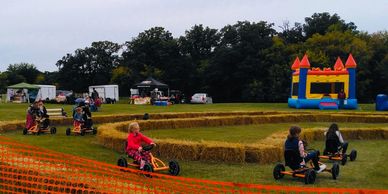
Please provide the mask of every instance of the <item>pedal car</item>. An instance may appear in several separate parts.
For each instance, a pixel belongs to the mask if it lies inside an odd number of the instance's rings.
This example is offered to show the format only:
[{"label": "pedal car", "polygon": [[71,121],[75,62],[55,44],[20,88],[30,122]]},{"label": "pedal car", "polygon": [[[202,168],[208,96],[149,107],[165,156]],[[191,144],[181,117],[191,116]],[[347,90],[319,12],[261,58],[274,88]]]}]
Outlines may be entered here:
[{"label": "pedal car", "polygon": [[[284,155],[285,161],[285,165],[280,163],[276,165],[274,169],[273,170],[273,176],[275,180],[276,180],[280,179],[284,177],[284,175],[291,175],[292,177],[296,177],[303,178],[305,184],[312,184],[314,183],[316,178],[316,174],[320,173],[321,172],[327,172],[331,173],[332,177],[334,180],[338,178],[339,172],[339,165],[336,163],[334,163],[331,169],[326,168],[326,165],[320,162],[319,161],[320,170],[318,171],[314,170],[313,165],[311,160],[306,166],[301,166],[300,164],[301,158],[299,152],[292,150],[285,150]],[[285,166],[291,167],[291,171],[287,171],[285,170]]]},{"label": "pedal car", "polygon": [[342,153],[342,147],[340,148],[339,149],[336,145],[336,141],[334,140],[328,139],[327,141],[326,139],[325,151],[324,149],[323,155],[319,156],[321,159],[326,159],[336,161],[341,161],[341,165],[345,165],[347,161],[348,156],[351,162],[352,161],[356,160],[357,156],[357,151],[353,149],[350,153],[349,155],[345,153]]},{"label": "pedal car", "polygon": [[43,121],[47,118],[38,118],[34,120],[34,124],[30,127],[28,129],[26,128],[23,129],[23,135],[30,134],[34,134],[39,135],[43,133],[57,134],[56,133],[56,127],[50,127],[49,125],[45,126],[43,125]]},{"label": "pedal car", "polygon": [[[150,162],[145,164],[143,168],[143,171],[149,172],[168,171],[169,175],[177,176],[180,172],[180,167],[178,163],[178,162],[173,160],[169,161],[168,166],[162,161],[159,159],[155,157],[150,153],[151,157],[151,158]],[[118,159],[117,165],[121,167],[131,167],[139,169],[140,168],[140,164],[135,161],[131,162],[133,163],[128,163],[126,157],[122,156]],[[146,145],[148,146],[143,146],[143,150],[145,151],[149,151],[153,149],[154,145]],[[125,148],[128,147],[126,146],[127,142],[125,142]],[[129,155],[127,157],[131,158]]]},{"label": "pedal car", "polygon": [[67,128],[66,131],[66,135],[69,136],[72,134],[70,133],[74,133],[74,134],[83,136],[87,133],[90,133],[94,135],[97,133],[97,128],[83,124],[79,123],[77,124],[75,123],[74,122],[72,130],[71,128]]}]

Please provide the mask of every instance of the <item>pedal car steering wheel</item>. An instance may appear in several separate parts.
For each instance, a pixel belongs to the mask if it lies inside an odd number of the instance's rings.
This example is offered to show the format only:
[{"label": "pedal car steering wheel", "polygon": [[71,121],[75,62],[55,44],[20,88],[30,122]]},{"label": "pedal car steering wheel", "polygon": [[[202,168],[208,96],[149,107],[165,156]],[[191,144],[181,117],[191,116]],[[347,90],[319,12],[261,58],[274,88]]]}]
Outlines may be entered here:
[{"label": "pedal car steering wheel", "polygon": [[150,145],[146,145],[142,147],[143,149],[143,151],[149,151],[153,149],[155,145],[153,144],[148,144]]}]

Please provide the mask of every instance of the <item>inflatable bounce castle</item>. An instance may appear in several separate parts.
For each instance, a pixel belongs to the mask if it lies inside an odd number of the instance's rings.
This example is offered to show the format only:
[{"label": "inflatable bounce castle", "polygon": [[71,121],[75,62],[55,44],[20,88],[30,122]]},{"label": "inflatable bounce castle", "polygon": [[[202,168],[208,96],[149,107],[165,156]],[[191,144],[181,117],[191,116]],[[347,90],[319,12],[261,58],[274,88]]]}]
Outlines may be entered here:
[{"label": "inflatable bounce castle", "polygon": [[[291,96],[288,100],[289,107],[300,109],[340,109],[338,108],[347,109],[357,109],[356,88],[356,69],[357,65],[351,54],[350,54],[344,66],[340,58],[338,57],[333,69],[329,68],[325,68],[322,70],[319,68],[310,68],[310,64],[307,55],[304,56],[300,62],[298,56],[291,67],[292,71],[292,77]],[[340,92],[342,97],[338,99]]]}]

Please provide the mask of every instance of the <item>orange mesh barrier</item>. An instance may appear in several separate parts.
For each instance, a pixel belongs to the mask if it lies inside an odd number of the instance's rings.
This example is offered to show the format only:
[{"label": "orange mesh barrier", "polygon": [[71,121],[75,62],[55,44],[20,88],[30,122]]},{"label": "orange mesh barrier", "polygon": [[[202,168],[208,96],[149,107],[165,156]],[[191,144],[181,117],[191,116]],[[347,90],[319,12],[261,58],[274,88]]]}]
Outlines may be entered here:
[{"label": "orange mesh barrier", "polygon": [[236,183],[204,180],[191,178],[175,177],[162,174],[152,173],[147,173],[133,169],[127,168],[122,168],[117,166],[58,152],[19,143],[9,139],[0,136],[0,193],[74,193],[87,194],[120,193],[301,193],[379,193],[388,192],[388,190],[345,189],[323,188],[294,187],[251,184],[240,184]]}]

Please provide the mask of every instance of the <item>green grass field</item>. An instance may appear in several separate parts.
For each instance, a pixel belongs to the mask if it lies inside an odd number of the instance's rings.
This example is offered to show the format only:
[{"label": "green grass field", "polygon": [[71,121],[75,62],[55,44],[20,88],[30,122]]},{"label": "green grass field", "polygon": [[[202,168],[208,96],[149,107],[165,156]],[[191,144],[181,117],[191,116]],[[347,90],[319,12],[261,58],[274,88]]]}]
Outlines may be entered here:
[{"label": "green grass field", "polygon": [[[316,182],[313,187],[369,188],[382,189],[388,189],[388,182],[387,178],[388,166],[384,164],[388,161],[388,148],[386,140],[363,141],[358,140],[350,142],[349,149],[357,149],[358,153],[358,159],[354,162],[349,162],[344,166],[340,166],[340,176],[338,180],[332,180],[330,174],[319,174]],[[237,164],[231,164],[193,161],[179,161],[182,169],[180,176],[223,181],[249,183],[302,186],[305,186],[302,180],[294,179],[290,177],[286,177],[279,181],[275,181],[272,176],[272,171],[275,164],[261,165],[249,163]],[[80,156],[116,165],[116,161],[121,153],[110,150],[98,144],[96,136],[91,135],[81,136],[65,136],[65,127],[59,127],[56,135],[47,134],[38,136],[32,135],[23,136],[20,131],[9,132],[3,135],[19,141],[57,151]],[[324,142],[312,142],[309,147],[316,148],[323,148]],[[331,167],[331,162],[327,162],[329,167]]]},{"label": "green grass field", "polygon": [[[219,104],[180,104],[164,107],[160,106],[142,105],[118,104],[103,104],[99,112],[94,112],[93,115],[105,115],[120,114],[151,113],[174,112],[214,112],[237,111],[307,111],[305,110],[301,110],[288,108],[287,103],[221,103]],[[0,105],[0,121],[13,120],[24,120],[26,116],[26,111],[28,107],[28,104],[22,104],[4,103]],[[357,111],[375,111],[373,104],[359,104],[359,110],[339,110],[344,112]],[[73,105],[51,104],[44,105],[48,108],[58,108],[62,107],[70,115],[74,106]],[[320,110],[312,109],[308,111],[318,111]]]},{"label": "green grass field", "polygon": [[[339,179],[335,181],[331,179],[329,174],[320,174],[315,184],[308,187],[372,188],[379,189],[388,189],[388,183],[387,176],[388,168],[385,164],[388,159],[388,148],[386,140],[350,141],[349,149],[356,148],[359,154],[356,162],[350,162],[345,166],[341,166]],[[303,128],[326,127],[331,123],[280,123],[278,124],[270,124],[239,126],[211,127],[183,129],[173,129],[151,130],[143,132],[153,138],[172,138],[199,141],[204,140],[238,142],[244,143],[253,142],[264,138],[275,132],[288,129],[290,125],[297,124]],[[179,161],[182,169],[181,176],[215,180],[248,183],[301,186],[305,187],[304,183],[300,180],[287,177],[279,181],[275,181],[272,176],[272,171],[275,164],[262,165],[249,163],[235,164],[189,161]],[[76,155],[108,163],[115,164],[121,153],[116,152],[99,145],[96,136],[88,135],[83,137],[79,136],[65,136],[65,126],[59,126],[57,135],[42,135],[38,136],[30,135],[24,136],[20,130],[0,134],[21,142],[62,152]],[[167,107],[158,107],[147,105],[132,105],[126,104],[104,105],[100,112],[94,113],[94,115],[128,114],[135,113],[184,112],[241,111],[300,111],[293,109],[289,109],[286,104],[269,104],[235,103],[236,104],[184,105],[175,105]],[[27,104],[0,104],[0,120],[24,120]],[[339,123],[339,127],[348,127],[352,128],[363,127],[386,127],[387,124]],[[354,111],[374,111],[374,105],[360,105],[360,110]],[[73,106],[69,105],[47,105],[48,108],[57,107],[64,107],[69,114]],[[322,149],[324,142],[310,142],[310,147]]]}]

